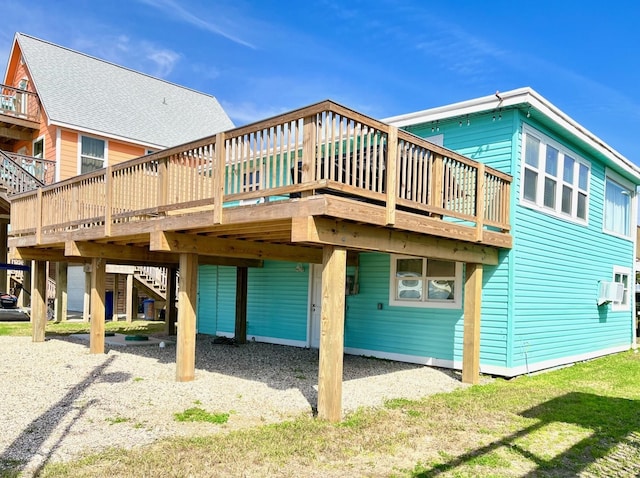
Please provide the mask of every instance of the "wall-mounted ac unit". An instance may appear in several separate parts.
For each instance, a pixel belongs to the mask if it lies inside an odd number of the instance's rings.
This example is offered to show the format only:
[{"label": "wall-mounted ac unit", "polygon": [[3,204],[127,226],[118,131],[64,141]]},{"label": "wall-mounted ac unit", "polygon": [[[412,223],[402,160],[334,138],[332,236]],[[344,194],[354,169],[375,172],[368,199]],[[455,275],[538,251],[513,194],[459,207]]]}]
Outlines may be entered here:
[{"label": "wall-mounted ac unit", "polygon": [[611,302],[622,302],[624,297],[624,285],[619,282],[599,281],[599,287],[597,303],[598,305],[602,305]]}]

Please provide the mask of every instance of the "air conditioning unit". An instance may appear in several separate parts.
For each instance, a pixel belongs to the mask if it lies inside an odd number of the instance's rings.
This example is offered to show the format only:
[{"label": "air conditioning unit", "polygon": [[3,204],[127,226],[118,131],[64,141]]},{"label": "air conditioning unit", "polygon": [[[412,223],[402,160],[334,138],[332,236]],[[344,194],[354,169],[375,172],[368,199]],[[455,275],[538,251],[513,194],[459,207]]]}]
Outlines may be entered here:
[{"label": "air conditioning unit", "polygon": [[602,305],[611,302],[622,302],[624,297],[624,286],[621,282],[599,281],[599,287],[597,304]]}]

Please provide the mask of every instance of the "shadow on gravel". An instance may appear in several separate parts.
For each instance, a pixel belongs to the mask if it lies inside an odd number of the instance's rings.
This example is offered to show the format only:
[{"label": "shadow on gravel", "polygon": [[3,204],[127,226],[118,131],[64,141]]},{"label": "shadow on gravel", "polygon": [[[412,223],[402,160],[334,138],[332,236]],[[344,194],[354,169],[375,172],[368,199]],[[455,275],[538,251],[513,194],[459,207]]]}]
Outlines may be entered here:
[{"label": "shadow on gravel", "polygon": [[[524,417],[536,420],[532,425],[521,429],[509,435],[443,463],[412,473],[412,478],[427,478],[453,472],[456,467],[481,462],[484,457],[489,457],[500,448],[505,448],[533,463],[534,467],[529,473],[520,476],[528,478],[581,476],[590,477],[640,477],[640,401],[578,392],[571,392],[540,404],[519,414]],[[530,451],[527,441],[534,440],[536,433],[553,423],[564,423],[576,425],[590,431],[589,435],[578,441],[551,458],[540,456],[549,453],[550,449],[545,449],[543,454]]]},{"label": "shadow on gravel", "polygon": [[[249,341],[245,344],[239,345],[230,340],[216,341],[213,335],[198,334],[195,353],[196,379],[198,371],[213,372],[246,380],[264,383],[274,390],[284,390],[296,387],[309,404],[310,412],[315,415],[317,411],[317,388],[319,365],[319,353],[317,349],[303,348]],[[344,385],[353,380],[365,379],[397,372],[424,369],[422,365],[344,354],[343,381]],[[165,337],[167,340],[164,349],[157,346],[107,346],[105,351],[111,350],[153,358],[164,364],[175,364],[176,356],[175,337]],[[428,367],[434,375],[442,375],[443,379],[460,384],[460,373],[455,371]]]},{"label": "shadow on gravel", "polygon": [[[57,449],[76,421],[83,416],[93,404],[94,400],[79,405],[74,402],[80,398],[84,391],[97,382],[108,382],[112,383],[128,381],[131,377],[127,374],[119,373],[104,373],[110,364],[115,360],[116,356],[111,356],[98,366],[80,382],[71,388],[61,399],[28,425],[23,431],[4,451],[0,457],[0,476],[18,476],[36,455],[42,456],[31,476],[37,477]],[[74,415],[65,428],[60,438],[46,450],[41,449],[45,442],[69,413]],[[20,462],[14,458],[18,456],[24,456],[26,451],[28,458]],[[37,396],[32,400],[38,400]]]}]

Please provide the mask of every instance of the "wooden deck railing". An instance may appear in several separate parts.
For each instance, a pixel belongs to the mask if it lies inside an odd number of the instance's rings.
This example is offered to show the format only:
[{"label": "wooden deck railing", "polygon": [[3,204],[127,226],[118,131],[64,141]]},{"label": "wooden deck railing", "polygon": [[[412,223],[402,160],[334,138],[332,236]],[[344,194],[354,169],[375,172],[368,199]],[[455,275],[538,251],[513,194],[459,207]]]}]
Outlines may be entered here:
[{"label": "wooden deck railing", "polygon": [[6,85],[0,84],[0,115],[5,115],[12,116],[36,122],[40,121],[40,102],[37,94],[17,88]]},{"label": "wooden deck railing", "polygon": [[408,210],[448,220],[467,223],[478,230],[478,241],[485,227],[509,232],[510,176],[410,134],[331,102],[326,101],[280,116],[146,156],[43,188],[39,193],[26,193],[14,197],[12,204],[12,236],[35,235],[39,236],[100,225],[105,227],[105,234],[110,235],[111,225],[146,220],[159,215],[212,209],[212,223],[220,222],[223,206],[243,204],[243,200],[270,200],[304,196],[317,192],[343,195],[385,206],[387,224],[393,224],[396,210]]}]

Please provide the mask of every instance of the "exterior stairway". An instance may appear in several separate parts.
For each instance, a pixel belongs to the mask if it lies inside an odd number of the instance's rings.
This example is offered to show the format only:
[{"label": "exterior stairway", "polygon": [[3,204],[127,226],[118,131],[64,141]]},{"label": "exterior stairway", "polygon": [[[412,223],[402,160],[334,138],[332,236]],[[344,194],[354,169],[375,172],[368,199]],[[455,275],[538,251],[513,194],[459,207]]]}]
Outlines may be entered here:
[{"label": "exterior stairway", "polygon": [[148,267],[134,267],[134,279],[138,282],[153,299],[157,300],[166,301],[167,269],[163,267]]},{"label": "exterior stairway", "polygon": [[55,177],[55,162],[18,154],[0,150],[0,185],[6,188],[8,196],[37,189],[37,188],[53,182]]}]

